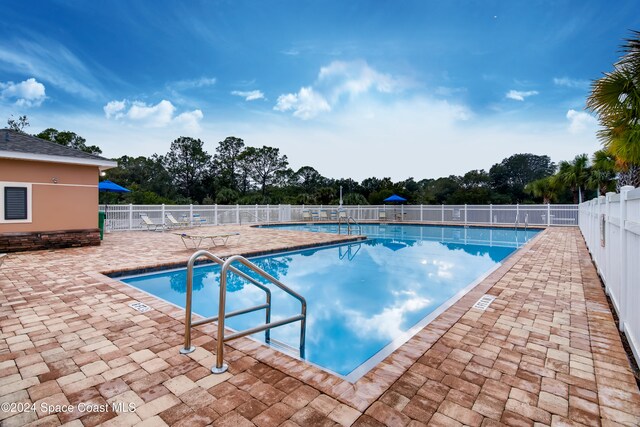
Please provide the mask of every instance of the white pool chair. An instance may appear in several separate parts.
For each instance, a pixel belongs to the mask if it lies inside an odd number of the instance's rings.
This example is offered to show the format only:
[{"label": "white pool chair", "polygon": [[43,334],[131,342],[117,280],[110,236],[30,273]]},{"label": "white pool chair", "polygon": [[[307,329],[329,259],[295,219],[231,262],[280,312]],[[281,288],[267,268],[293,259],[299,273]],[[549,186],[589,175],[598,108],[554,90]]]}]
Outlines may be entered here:
[{"label": "white pool chair", "polygon": [[169,222],[169,227],[173,228],[188,227],[191,225],[189,221],[185,220],[180,220],[180,221],[175,218],[172,213],[166,213],[166,218]]},{"label": "white pool chair", "polygon": [[146,226],[147,230],[157,231],[159,228],[163,230],[165,226],[163,222],[162,224],[155,223],[150,219],[146,213],[140,213],[140,217],[144,226]]}]

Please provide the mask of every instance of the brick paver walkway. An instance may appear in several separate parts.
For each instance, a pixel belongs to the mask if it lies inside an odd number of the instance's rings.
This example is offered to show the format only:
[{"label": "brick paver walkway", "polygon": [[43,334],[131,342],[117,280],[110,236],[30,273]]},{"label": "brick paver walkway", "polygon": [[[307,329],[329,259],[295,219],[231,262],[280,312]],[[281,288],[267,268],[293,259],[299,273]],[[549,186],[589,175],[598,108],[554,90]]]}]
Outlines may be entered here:
[{"label": "brick paver walkway", "polygon": [[[183,339],[183,311],[98,273],[186,262],[189,255],[177,236],[168,233],[138,232],[109,234],[101,247],[12,254],[0,270],[0,403],[10,406],[0,411],[1,425],[117,425],[314,426],[318,425],[399,426],[440,425],[445,426],[640,425],[640,396],[598,278],[577,228],[552,228],[542,233],[472,291],[353,385],[246,338],[229,343],[225,355],[231,371],[222,375],[210,375],[215,343],[212,325],[194,330],[195,352],[187,356],[177,354]],[[240,230],[242,240],[218,251],[219,255],[247,253],[333,241],[344,237],[243,227],[218,227],[209,231]],[[470,307],[485,292],[498,297],[485,312]],[[127,306],[136,299],[154,308],[143,315]],[[35,404],[20,413],[18,403]]]}]

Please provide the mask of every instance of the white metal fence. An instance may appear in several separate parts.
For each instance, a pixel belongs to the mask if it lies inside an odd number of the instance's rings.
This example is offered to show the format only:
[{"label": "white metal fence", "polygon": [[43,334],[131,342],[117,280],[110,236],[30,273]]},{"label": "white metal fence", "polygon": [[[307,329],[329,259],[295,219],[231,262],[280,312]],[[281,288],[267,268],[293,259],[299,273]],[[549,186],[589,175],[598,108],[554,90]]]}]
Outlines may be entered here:
[{"label": "white metal fence", "polygon": [[[578,226],[578,205],[388,205],[346,205],[341,207],[357,221],[376,221],[382,218],[382,211],[387,220],[398,221],[495,225],[516,224],[534,226]],[[99,208],[106,211],[106,229],[110,231],[144,229],[139,215],[145,212],[154,223],[166,222],[166,215],[171,213],[177,221],[189,221],[195,225],[202,224],[208,225],[273,223],[303,221],[307,216],[314,220],[337,220],[339,206],[332,205],[163,205],[104,205]]]},{"label": "white metal fence", "polygon": [[620,194],[610,193],[579,205],[579,226],[609,296],[619,317],[619,328],[625,333],[634,354],[636,361],[640,364],[640,292],[640,188],[622,187]]}]

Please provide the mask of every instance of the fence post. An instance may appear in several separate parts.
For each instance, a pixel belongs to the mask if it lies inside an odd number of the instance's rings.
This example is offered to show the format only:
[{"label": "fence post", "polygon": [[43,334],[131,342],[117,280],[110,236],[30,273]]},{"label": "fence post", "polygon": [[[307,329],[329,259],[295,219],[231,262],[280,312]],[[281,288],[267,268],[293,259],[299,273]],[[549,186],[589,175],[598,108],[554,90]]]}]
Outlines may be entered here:
[{"label": "fence post", "polygon": [[423,222],[423,204],[421,204],[420,207],[420,222]]},{"label": "fence post", "polygon": [[596,252],[595,256],[598,261],[597,264],[597,270],[601,277],[605,277],[605,271],[604,261],[601,257],[603,254],[603,250],[601,246],[601,241],[600,237],[601,229],[601,217],[604,213],[604,208],[607,207],[602,205],[606,202],[606,198],[602,196],[598,196],[596,199],[598,206],[596,219],[595,236],[594,245],[594,249]]},{"label": "fence post", "polygon": [[547,226],[550,227],[551,223],[551,212],[550,203],[548,203],[547,206]]},{"label": "fence post", "polygon": [[362,206],[358,205],[358,220],[361,220],[361,207]]},{"label": "fence post", "polygon": [[239,204],[236,204],[236,224],[240,224],[240,211]]},{"label": "fence post", "polygon": [[519,223],[519,203],[517,203],[516,206],[516,218],[515,223]]},{"label": "fence post", "polygon": [[444,223],[444,204],[442,204],[441,207],[441,223]]},{"label": "fence post", "polygon": [[132,230],[133,228],[133,205],[131,204],[129,204],[129,230]]},{"label": "fence post", "polygon": [[193,224],[193,204],[190,204],[189,207],[189,221],[192,226]]},{"label": "fence post", "polygon": [[465,202],[464,209],[464,223],[466,226],[467,222],[467,205]]},{"label": "fence post", "polygon": [[619,329],[625,332],[625,325],[631,310],[632,310],[630,284],[628,278],[628,265],[631,260],[631,256],[627,251],[627,232],[626,228],[627,210],[626,202],[628,196],[628,192],[634,188],[633,186],[623,186],[620,190],[620,217],[619,219],[620,229],[620,298],[621,304],[619,316]]},{"label": "fence post", "polygon": [[214,204],[214,225],[218,225],[218,205],[216,204]]},{"label": "fence post", "polygon": [[165,221],[165,204],[162,204],[161,209],[161,221],[163,225]]},{"label": "fence post", "polygon": [[489,205],[490,221],[490,225],[493,225],[493,217],[492,204]]},{"label": "fence post", "polygon": [[612,196],[616,194],[615,192],[607,192],[605,197],[607,201],[606,210],[605,233],[605,254],[607,269],[606,267],[607,272],[612,271],[612,263],[611,250],[607,249],[607,245],[610,245],[611,227],[610,228],[611,220],[611,205],[610,200]]},{"label": "fence post", "polygon": [[[255,213],[254,211],[255,217],[255,221],[258,222],[259,222],[258,213],[258,204],[256,204],[255,207]],[[268,213],[269,206],[267,203],[267,211]]]}]

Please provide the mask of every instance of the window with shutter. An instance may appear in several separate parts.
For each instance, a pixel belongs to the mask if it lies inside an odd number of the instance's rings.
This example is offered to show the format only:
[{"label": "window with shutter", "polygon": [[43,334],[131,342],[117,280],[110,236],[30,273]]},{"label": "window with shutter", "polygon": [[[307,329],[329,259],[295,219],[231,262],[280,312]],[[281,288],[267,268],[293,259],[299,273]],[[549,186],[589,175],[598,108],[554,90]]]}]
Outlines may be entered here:
[{"label": "window with shutter", "polygon": [[27,200],[27,187],[4,187],[4,216],[5,220],[24,220],[28,219]]}]

